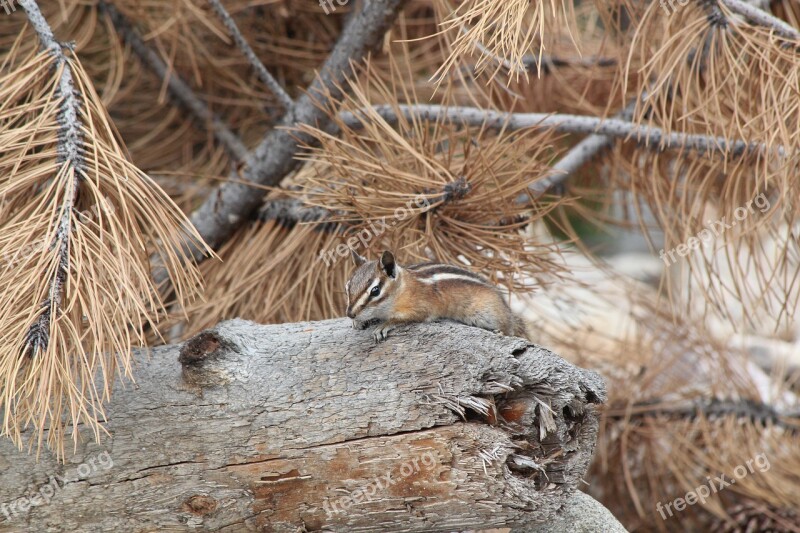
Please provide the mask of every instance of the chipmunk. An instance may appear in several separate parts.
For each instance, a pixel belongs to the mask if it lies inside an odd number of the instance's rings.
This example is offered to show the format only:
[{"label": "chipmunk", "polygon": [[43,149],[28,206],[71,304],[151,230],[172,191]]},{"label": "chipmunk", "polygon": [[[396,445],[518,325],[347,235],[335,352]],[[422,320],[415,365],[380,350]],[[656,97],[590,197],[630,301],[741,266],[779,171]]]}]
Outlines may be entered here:
[{"label": "chipmunk", "polygon": [[365,329],[372,325],[376,325],[373,335],[377,343],[385,340],[392,329],[401,323],[427,322],[439,319],[449,319],[506,335],[527,338],[524,322],[513,313],[499,290],[482,276],[452,265],[432,263],[424,263],[403,267],[396,263],[394,255],[389,251],[384,251],[379,260],[368,261],[351,249],[351,254],[356,267],[345,287],[348,305],[346,311],[347,317],[352,318],[354,329]]}]

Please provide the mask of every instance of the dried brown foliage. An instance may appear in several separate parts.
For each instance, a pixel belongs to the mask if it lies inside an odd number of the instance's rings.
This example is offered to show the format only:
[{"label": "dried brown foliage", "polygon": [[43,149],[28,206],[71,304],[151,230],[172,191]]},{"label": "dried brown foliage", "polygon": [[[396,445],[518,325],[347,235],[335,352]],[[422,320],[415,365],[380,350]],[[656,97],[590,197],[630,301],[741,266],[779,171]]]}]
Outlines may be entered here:
[{"label": "dried brown foliage", "polygon": [[[269,192],[259,217],[245,212],[242,225],[217,251],[221,259],[199,265],[207,284],[204,300],[188,301],[200,282],[194,269],[177,269],[179,229],[185,221],[171,202],[189,214],[233,170],[249,163],[224,146],[215,125],[185,108],[169,83],[178,79],[243,146],[252,149],[279,121],[282,111],[206,1],[61,0],[40,5],[60,41],[76,41],[69,63],[79,80],[88,162],[76,196],[74,169],[58,162],[57,70],[19,11],[0,22],[0,168],[0,243],[3,252],[26,261],[2,270],[4,342],[0,355],[7,433],[19,439],[23,427],[57,428],[60,412],[73,422],[99,420],[111,375],[131,372],[126,352],[156,331],[188,334],[235,315],[264,322],[325,318],[342,314],[341,287],[351,268],[339,254],[351,237],[373,233],[363,254],[394,247],[404,262],[431,259],[467,264],[527,299],[540,340],[576,362],[601,369],[609,379],[610,400],[590,487],[631,530],[674,529],[758,523],[759,513],[791,528],[798,465],[796,375],[762,373],[726,342],[736,332],[779,335],[796,342],[793,315],[798,303],[797,188],[800,111],[798,42],[768,22],[741,15],[733,0],[678,2],[601,1],[413,0],[366,64],[356,64],[341,99],[314,94],[336,128],[289,123],[304,147],[302,167]],[[660,150],[617,136],[546,196],[516,202],[527,187],[541,181],[581,138],[541,128],[513,132],[411,115],[391,124],[369,106],[427,103],[470,106],[501,111],[613,115],[632,101],[632,121],[641,126],[754,143],[751,151]],[[291,97],[302,95],[360,4],[354,0],[328,15],[316,3],[302,0],[225,0],[223,4],[258,57]],[[581,278],[581,272],[605,269],[603,258],[591,256],[585,225],[604,231],[641,227],[656,254],[682,245],[720,219],[731,220],[760,194],[769,200],[769,209],[752,211],[708,246],[680,258],[651,288]],[[45,292],[59,271],[57,229],[72,195],[78,212],[104,205],[91,220],[76,214],[62,293],[63,320],[51,322],[50,342],[37,359],[17,357],[33,322],[55,308]],[[664,522],[654,507],[702,484],[706,476],[726,473],[759,452],[767,454],[772,468]],[[148,255],[158,251],[165,255],[181,300],[161,322],[165,304],[148,275]],[[796,28],[800,17],[797,1],[774,0],[766,7]],[[561,253],[570,242],[592,257],[586,264],[565,263]],[[29,254],[36,242],[57,243]],[[359,120],[343,122],[339,113],[349,112]],[[148,50],[165,68],[158,74]],[[383,218],[392,225],[374,236]],[[108,5],[122,16],[111,20]],[[60,446],[58,430],[48,435]]]},{"label": "dried brown foliage", "polygon": [[102,406],[117,375],[132,378],[130,347],[145,345],[145,334],[166,312],[166,306],[150,276],[150,254],[155,254],[167,266],[178,303],[191,301],[202,283],[194,264],[178,251],[186,239],[199,239],[175,204],[144,174],[131,164],[83,67],[69,53],[62,59],[48,51],[19,58],[0,81],[0,141],[5,149],[0,160],[0,228],[2,306],[0,310],[0,386],[4,410],[2,433],[23,444],[22,431],[32,426],[35,441],[47,436],[48,443],[63,456],[66,425],[86,424],[97,437],[104,415]]}]

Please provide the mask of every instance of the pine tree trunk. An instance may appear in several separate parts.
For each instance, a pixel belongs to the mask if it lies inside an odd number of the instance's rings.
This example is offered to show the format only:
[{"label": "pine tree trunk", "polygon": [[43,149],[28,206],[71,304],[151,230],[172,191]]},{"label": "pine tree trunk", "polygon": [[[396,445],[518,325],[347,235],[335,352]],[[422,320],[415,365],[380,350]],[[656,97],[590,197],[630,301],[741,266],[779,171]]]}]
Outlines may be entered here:
[{"label": "pine tree trunk", "polygon": [[183,344],[154,349],[149,359],[140,353],[135,385],[117,385],[107,412],[109,433],[99,444],[85,443],[61,466],[45,452],[38,462],[1,439],[0,526],[8,530],[97,531],[198,530],[231,531],[439,531],[527,525],[551,519],[570,498],[586,472],[596,440],[598,420],[594,405],[605,400],[604,384],[596,373],[579,369],[546,350],[517,339],[447,322],[400,327],[385,343],[375,344],[369,332],[352,330],[345,320],[263,326],[235,319],[200,334]]}]

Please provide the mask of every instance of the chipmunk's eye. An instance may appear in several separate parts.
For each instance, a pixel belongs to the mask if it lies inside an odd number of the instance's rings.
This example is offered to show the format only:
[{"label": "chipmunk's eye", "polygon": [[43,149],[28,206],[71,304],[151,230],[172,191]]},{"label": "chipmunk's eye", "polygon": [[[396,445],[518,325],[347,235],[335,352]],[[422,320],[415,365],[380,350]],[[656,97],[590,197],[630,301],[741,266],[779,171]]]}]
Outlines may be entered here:
[{"label": "chipmunk's eye", "polygon": [[370,296],[374,298],[380,294],[380,287],[381,286],[377,285],[376,286],[372,288],[370,292]]}]

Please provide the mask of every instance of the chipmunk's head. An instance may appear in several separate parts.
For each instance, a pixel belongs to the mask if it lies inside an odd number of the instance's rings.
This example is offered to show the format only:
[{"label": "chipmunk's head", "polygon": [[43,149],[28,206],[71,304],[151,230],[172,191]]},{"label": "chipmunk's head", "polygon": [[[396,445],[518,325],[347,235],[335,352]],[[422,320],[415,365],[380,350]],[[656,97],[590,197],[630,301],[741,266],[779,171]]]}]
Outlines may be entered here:
[{"label": "chipmunk's head", "polygon": [[347,297],[347,316],[353,320],[353,328],[362,329],[385,321],[391,318],[394,300],[401,271],[400,267],[396,264],[394,256],[390,251],[384,251],[379,260],[368,261],[351,249],[351,254],[354,262],[357,267],[346,284],[345,289]]}]

